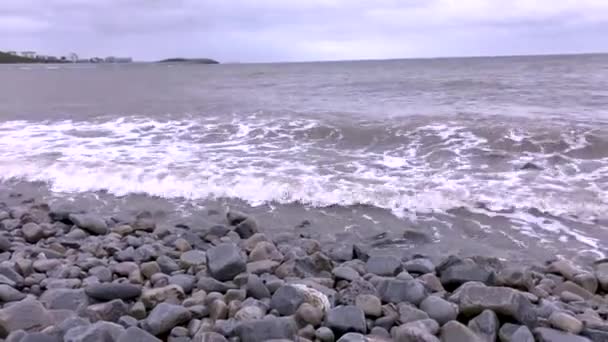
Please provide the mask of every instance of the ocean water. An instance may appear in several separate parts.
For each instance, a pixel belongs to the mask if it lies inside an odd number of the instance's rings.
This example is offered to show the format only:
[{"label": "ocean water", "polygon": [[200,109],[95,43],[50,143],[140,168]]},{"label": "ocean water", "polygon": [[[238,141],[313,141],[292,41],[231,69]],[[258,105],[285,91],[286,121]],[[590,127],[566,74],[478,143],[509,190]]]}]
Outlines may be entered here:
[{"label": "ocean water", "polygon": [[347,231],[354,240],[390,234],[389,246],[409,243],[400,236],[405,228],[426,233],[433,241],[408,245],[412,252],[486,254],[515,258],[545,258],[556,255],[604,257],[608,241],[608,55],[444,59],[277,64],[193,65],[140,64],[124,65],[0,65],[0,188],[5,200],[12,191],[54,202],[67,201],[109,214],[149,209],[170,222],[180,217],[203,218],[210,208],[236,207],[255,214],[269,231],[289,230],[306,220],[310,230],[331,239],[341,239]]}]

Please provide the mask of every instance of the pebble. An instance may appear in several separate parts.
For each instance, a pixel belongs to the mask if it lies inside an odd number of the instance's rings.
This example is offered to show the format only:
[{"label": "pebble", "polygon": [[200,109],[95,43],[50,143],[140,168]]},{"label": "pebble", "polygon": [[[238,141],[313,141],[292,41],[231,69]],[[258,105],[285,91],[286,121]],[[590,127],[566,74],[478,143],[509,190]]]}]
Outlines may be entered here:
[{"label": "pebble", "polygon": [[181,306],[164,303],[160,303],[150,313],[143,324],[144,329],[153,335],[157,336],[162,334],[168,332],[176,326],[188,322],[191,318],[191,314],[189,310]]},{"label": "pebble", "polygon": [[366,316],[374,317],[378,317],[382,315],[382,304],[380,300],[377,296],[368,294],[362,294],[357,296],[355,301],[355,305],[363,311]]},{"label": "pebble", "polygon": [[426,312],[430,318],[435,320],[441,325],[456,319],[459,313],[458,306],[439,297],[435,296],[429,296],[420,303],[420,309]]},{"label": "pebble", "polygon": [[583,323],[574,317],[568,314],[561,312],[553,312],[549,318],[550,324],[554,327],[567,332],[575,334],[579,334],[583,328]]},{"label": "pebble", "polygon": [[304,303],[300,305],[295,314],[296,318],[300,321],[311,325],[315,327],[319,326],[323,322],[324,313],[321,309],[312,305],[308,303]]},{"label": "pebble", "polygon": [[208,269],[211,276],[220,281],[224,281],[231,280],[238,274],[246,271],[246,262],[240,249],[234,243],[223,243],[208,250],[206,256]]}]

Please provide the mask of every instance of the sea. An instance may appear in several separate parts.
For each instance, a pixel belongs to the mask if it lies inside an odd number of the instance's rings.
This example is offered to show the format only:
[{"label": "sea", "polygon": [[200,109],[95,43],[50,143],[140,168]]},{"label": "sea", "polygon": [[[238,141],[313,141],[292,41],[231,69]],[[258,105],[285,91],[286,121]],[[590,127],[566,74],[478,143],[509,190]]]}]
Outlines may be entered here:
[{"label": "sea", "polygon": [[[192,226],[221,222],[225,210],[241,210],[255,216],[264,232],[271,235],[292,231],[330,241],[364,242],[435,257],[449,254],[482,255],[519,260],[546,260],[558,256],[588,260],[606,257],[608,242],[608,55],[587,55],[507,57],[221,65],[140,63],[108,65],[0,65],[0,201],[8,202],[32,198],[55,205],[70,204],[105,215],[133,215],[146,209],[167,226],[186,220]],[[408,239],[414,231],[424,238]]]}]

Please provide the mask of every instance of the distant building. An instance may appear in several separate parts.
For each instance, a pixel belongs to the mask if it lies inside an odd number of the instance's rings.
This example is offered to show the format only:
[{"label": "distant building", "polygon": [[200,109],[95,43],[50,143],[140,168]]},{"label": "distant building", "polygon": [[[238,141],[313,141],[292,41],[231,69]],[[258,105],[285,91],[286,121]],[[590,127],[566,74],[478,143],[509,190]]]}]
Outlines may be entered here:
[{"label": "distant building", "polygon": [[36,56],[36,52],[32,51],[25,51],[21,52],[21,54],[22,57],[31,58],[35,58]]},{"label": "distant building", "polygon": [[76,63],[78,61],[79,57],[76,53],[70,53],[68,57],[68,58],[72,63]]},{"label": "distant building", "polygon": [[97,57],[94,57],[90,59],[90,62],[93,63],[101,63],[105,61],[101,58]]},{"label": "distant building", "polygon": [[15,51],[8,51],[7,53],[10,55],[16,56],[19,54]]}]

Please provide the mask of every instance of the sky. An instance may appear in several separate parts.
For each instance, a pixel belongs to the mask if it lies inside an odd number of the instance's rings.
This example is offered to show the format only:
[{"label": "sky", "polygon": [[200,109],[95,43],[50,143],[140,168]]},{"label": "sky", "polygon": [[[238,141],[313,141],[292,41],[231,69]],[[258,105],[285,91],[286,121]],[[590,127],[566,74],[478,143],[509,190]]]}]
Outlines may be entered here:
[{"label": "sky", "polygon": [[171,57],[209,57],[225,62],[254,62],[406,58],[462,56],[608,52],[608,0],[0,0],[0,50],[32,50],[43,54],[64,55],[75,52],[83,57],[104,56],[131,56],[138,60],[153,60]]}]

